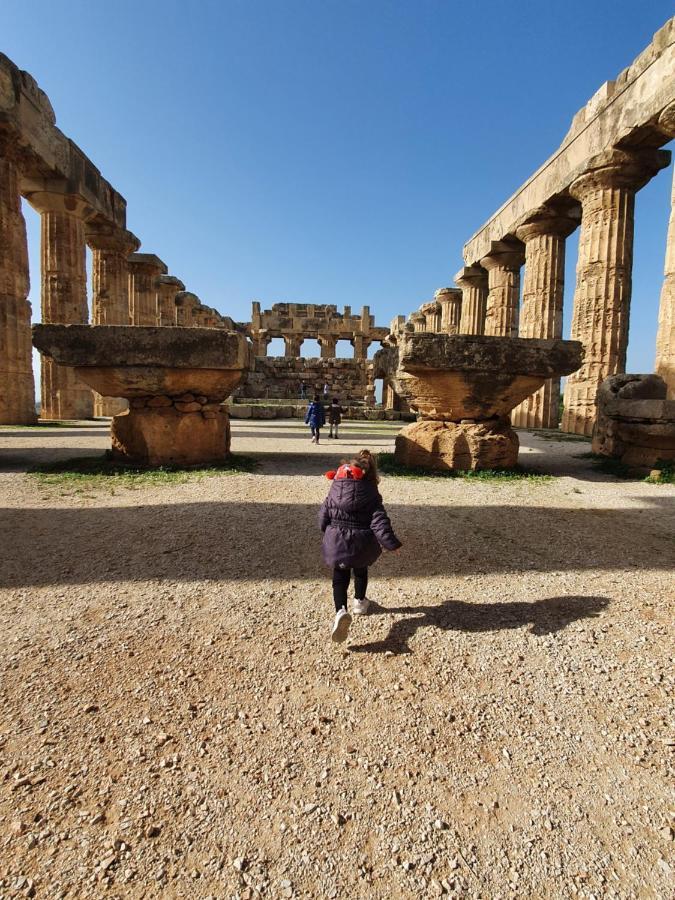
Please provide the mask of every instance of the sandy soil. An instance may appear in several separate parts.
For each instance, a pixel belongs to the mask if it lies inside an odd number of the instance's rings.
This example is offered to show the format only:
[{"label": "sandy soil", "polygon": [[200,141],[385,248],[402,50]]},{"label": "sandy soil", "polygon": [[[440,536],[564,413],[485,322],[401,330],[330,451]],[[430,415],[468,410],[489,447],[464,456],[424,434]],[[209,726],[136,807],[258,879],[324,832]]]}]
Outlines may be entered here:
[{"label": "sandy soil", "polygon": [[331,645],[332,600],[320,559],[316,512],[328,486],[321,473],[358,447],[391,448],[395,428],[345,424],[341,439],[313,447],[299,422],[234,422],[234,448],[263,461],[257,474],[213,477],[180,485],[83,489],[41,485],[24,469],[39,460],[90,454],[107,446],[105,426],[0,430],[0,897],[277,897],[670,898],[673,884],[672,726],[675,487],[599,476],[578,454],[589,446],[521,434],[524,464],[558,476],[550,483],[383,478],[381,491],[404,548],[372,569],[373,613],[355,622],[347,645]]}]

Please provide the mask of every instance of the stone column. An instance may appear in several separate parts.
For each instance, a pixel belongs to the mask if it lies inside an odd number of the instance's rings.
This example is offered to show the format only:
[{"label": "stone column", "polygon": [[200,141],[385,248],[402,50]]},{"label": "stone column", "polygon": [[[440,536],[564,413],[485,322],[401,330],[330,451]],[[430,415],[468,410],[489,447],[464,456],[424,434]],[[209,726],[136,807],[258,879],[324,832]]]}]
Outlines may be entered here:
[{"label": "stone column", "polygon": [[461,269],[454,279],[462,291],[461,312],[459,327],[459,334],[468,334],[483,335],[485,328],[485,320],[488,290],[488,277],[486,271],[477,266],[472,266]]},{"label": "stone column", "polygon": [[335,358],[337,338],[332,335],[324,335],[318,334],[318,341],[320,345],[320,352],[321,358]]},{"label": "stone column", "polygon": [[177,322],[176,307],[176,294],[185,290],[185,286],[181,280],[174,276],[168,275],[159,275],[156,280],[157,284],[159,319],[160,326],[176,326]]},{"label": "stone column", "polygon": [[[519,336],[523,338],[548,339],[561,339],[563,323],[563,301],[565,254],[565,239],[578,226],[578,221],[547,207],[540,207],[516,231],[516,236],[525,243],[525,272],[523,284],[523,301],[520,313]],[[514,409],[511,415],[513,425],[526,428],[557,428],[559,419],[560,378],[547,380],[543,386]]]},{"label": "stone column", "polygon": [[11,135],[0,132],[0,424],[33,424],[36,420],[31,338],[31,307],[27,298],[29,290],[29,273],[26,229],[21,207],[19,157],[18,146]]},{"label": "stone column", "polygon": [[[664,273],[665,277],[661,293],[660,301],[656,342],[656,354],[655,371],[666,382],[668,399],[675,399],[675,174],[674,172],[671,199],[671,208],[667,239]],[[659,127],[669,139],[675,138],[675,103],[668,106],[659,119]]]},{"label": "stone column", "polygon": [[129,274],[130,316],[132,325],[155,326],[159,324],[159,307],[157,277],[167,274],[167,265],[154,254],[140,253],[133,253],[128,258]]},{"label": "stone column", "polygon": [[631,289],[635,192],[668,162],[669,154],[651,150],[636,152],[614,150],[592,158],[587,171],[572,183],[569,193],[582,203],[582,215],[571,338],[583,342],[585,355],[582,367],[569,376],[566,384],[562,425],[563,431],[591,436],[595,419],[595,398],[598,387],[607,376],[625,371]]},{"label": "stone column", "polygon": [[285,357],[290,358],[295,358],[300,356],[300,352],[302,340],[298,335],[284,335],[283,338],[285,345]]},{"label": "stone column", "polygon": [[520,298],[520,271],[524,258],[522,250],[504,242],[494,242],[492,252],[480,261],[480,265],[488,271],[488,292],[485,322],[485,335],[515,337],[518,333],[518,318]]},{"label": "stone column", "polygon": [[[110,224],[92,222],[85,227],[86,242],[92,250],[92,323],[100,325],[129,325],[129,286],[128,255],[140,247],[140,241],[130,232]],[[102,417],[113,416],[124,411],[129,405],[124,398],[104,397],[94,391],[93,395],[94,415]]]},{"label": "stone column", "polygon": [[[41,267],[42,323],[86,324],[89,319],[86,284],[86,252],[84,219],[90,208],[78,197],[57,191],[32,190],[26,192],[27,199],[41,215]],[[56,364],[50,359],[43,357],[41,367],[41,417],[47,419],[80,419],[91,418],[93,414],[93,397],[91,389],[77,378],[73,368]]]},{"label": "stone column", "polygon": [[252,335],[253,351],[254,357],[267,357],[267,348],[272,339],[272,338],[262,331],[257,334]]},{"label": "stone column", "polygon": [[427,329],[426,316],[418,311],[411,313],[409,320],[412,325],[415,332],[425,332]]},{"label": "stone column", "polygon": [[434,295],[435,300],[441,305],[440,331],[449,334],[455,334],[459,333],[460,322],[461,318],[462,296],[462,292],[457,289],[446,287],[437,290]]},{"label": "stone column", "polygon": [[366,359],[367,357],[368,349],[372,342],[371,339],[362,335],[354,335],[353,339],[350,342],[354,348],[354,359]]}]

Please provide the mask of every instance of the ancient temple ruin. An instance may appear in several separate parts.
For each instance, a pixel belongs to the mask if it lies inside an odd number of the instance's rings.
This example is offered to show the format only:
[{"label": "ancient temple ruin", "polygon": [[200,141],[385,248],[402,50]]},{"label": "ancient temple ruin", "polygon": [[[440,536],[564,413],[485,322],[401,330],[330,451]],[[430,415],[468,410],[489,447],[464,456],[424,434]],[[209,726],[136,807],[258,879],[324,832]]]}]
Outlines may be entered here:
[{"label": "ancient temple ruin", "polygon": [[[158,256],[141,248],[139,239],[126,229],[126,202],[76,144],[58,129],[50,101],[31,76],[0,56],[0,423],[29,423],[36,420],[31,356],[27,245],[20,200],[25,197],[41,216],[41,299],[43,323],[82,324],[89,322],[84,248],[92,250],[92,323],[99,325],[157,326],[221,328],[249,339],[255,359],[241,389],[243,397],[296,397],[301,380],[310,389],[326,383],[344,399],[373,403],[375,378],[383,378],[383,403],[390,409],[404,408],[411,399],[401,395],[387,369],[367,359],[370,344],[397,346],[408,334],[482,335],[505,338],[559,340],[562,335],[565,239],[579,228],[579,249],[572,315],[572,339],[584,345],[584,363],[566,379],[562,429],[590,436],[595,423],[597,390],[606,378],[625,371],[630,305],[635,193],[669,163],[671,154],[661,148],[675,136],[675,18],[658,31],[650,45],[615,80],[605,83],[576,115],[560,147],[464,245],[464,264],[455,277],[456,287],[444,287],[407,318],[398,315],[389,328],[377,326],[367,306],[357,314],[328,305],[279,303],[264,311],[254,302],[250,323],[237,323],[201,302]],[[71,367],[45,359],[42,369],[41,413],[44,418],[79,418],[115,414],[127,405],[124,399],[94,394]],[[667,385],[668,398],[675,398],[675,212],[671,211],[656,346],[655,370]],[[519,404],[510,417],[514,426],[558,427],[560,380],[555,375]],[[301,359],[302,344],[307,337],[318,340],[321,350],[317,360]],[[269,359],[266,350],[273,337],[285,340],[285,357]],[[338,340],[349,340],[355,351],[352,359],[334,359]]]},{"label": "ancient temple ruin", "polygon": [[[670,153],[659,148],[675,137],[675,19],[671,19],[656,33],[650,45],[616,79],[605,83],[576,115],[560,147],[467,242],[463,251],[464,265],[454,278],[461,291],[461,300],[443,302],[444,289],[405,320],[400,317],[392,323],[392,340],[406,330],[558,340],[562,335],[565,241],[576,228],[580,229],[576,285],[574,293],[571,338],[585,345],[584,365],[567,379],[561,429],[589,436],[593,430],[597,389],[608,376],[625,371],[630,307],[635,193],[670,162]],[[668,385],[668,397],[675,395],[675,190],[674,186],[656,343],[655,370]],[[553,378],[519,405],[512,415],[513,424],[523,427],[557,427],[561,380]]]},{"label": "ancient temple ruin", "polygon": [[[267,310],[262,310],[259,302],[253,301],[251,322],[241,326],[245,334],[251,339],[254,357],[252,368],[238,393],[241,398],[270,399],[298,399],[301,383],[305,386],[303,391],[306,395],[315,390],[322,391],[327,384],[330,393],[345,402],[364,402],[371,405],[376,401],[372,362],[368,360],[368,348],[374,343],[384,344],[389,334],[389,328],[377,326],[368,306],[363,306],[359,315],[352,315],[351,306],[345,306],[341,314],[334,305],[277,303]],[[304,340],[316,340],[320,347],[320,358],[304,357],[302,351]],[[274,338],[284,339],[284,357],[268,357],[268,346]],[[339,340],[348,341],[353,349],[353,358],[336,358],[336,345]]]}]

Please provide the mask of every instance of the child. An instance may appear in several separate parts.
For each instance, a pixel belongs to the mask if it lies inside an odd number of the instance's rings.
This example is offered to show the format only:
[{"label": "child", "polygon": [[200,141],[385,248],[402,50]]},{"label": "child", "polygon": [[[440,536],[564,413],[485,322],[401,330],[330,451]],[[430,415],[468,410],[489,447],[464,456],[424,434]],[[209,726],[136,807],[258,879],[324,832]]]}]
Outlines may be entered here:
[{"label": "child", "polygon": [[305,424],[309,424],[312,436],[312,442],[318,444],[320,436],[320,429],[325,423],[325,413],[323,405],[320,401],[320,396],[315,392],[314,399],[309,405],[305,418]]},{"label": "child", "polygon": [[[342,409],[337,398],[333,398],[329,410],[329,425],[330,429],[329,434],[329,438],[338,438],[338,427],[341,422]],[[333,428],[335,428],[335,433],[333,436]]]},{"label": "child", "polygon": [[366,597],[368,569],[379,557],[383,549],[396,552],[402,545],[393,531],[377,486],[379,480],[375,459],[368,450],[363,450],[349,463],[344,463],[334,472],[328,472],[327,476],[332,482],[329,492],[320,509],[319,524],[324,535],[322,549],[325,563],[333,569],[332,584],[336,614],[332,632],[332,641],[343,642],[347,638],[352,619],[347,610],[347,591],[350,579],[350,569],[354,570],[355,600],[353,610],[355,615],[366,615],[370,601]]}]

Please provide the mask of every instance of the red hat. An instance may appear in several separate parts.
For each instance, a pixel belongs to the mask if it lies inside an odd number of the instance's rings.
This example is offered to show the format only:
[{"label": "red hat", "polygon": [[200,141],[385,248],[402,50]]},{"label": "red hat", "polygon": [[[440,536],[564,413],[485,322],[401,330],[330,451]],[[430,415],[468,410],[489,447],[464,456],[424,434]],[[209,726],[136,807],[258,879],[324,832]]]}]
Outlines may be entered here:
[{"label": "red hat", "polygon": [[326,473],[326,476],[329,480],[350,478],[356,480],[362,480],[365,475],[364,470],[357,466],[350,464],[343,464],[336,470],[331,470]]}]

